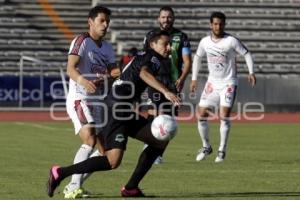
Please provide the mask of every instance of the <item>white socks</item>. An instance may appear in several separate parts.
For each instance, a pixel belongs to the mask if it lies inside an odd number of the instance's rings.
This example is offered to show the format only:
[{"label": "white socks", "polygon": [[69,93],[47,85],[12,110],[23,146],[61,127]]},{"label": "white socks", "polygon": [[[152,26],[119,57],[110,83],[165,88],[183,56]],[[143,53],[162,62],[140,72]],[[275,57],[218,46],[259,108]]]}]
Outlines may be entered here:
[{"label": "white socks", "polygon": [[198,129],[201,139],[202,139],[203,147],[209,147],[211,146],[209,142],[209,129],[208,122],[206,120],[200,121],[202,120],[198,120]]},{"label": "white socks", "polygon": [[[75,156],[74,160],[74,164],[81,162],[89,158],[90,155],[93,149],[94,148],[90,146],[85,144],[82,144],[80,148],[78,150]],[[79,188],[81,184],[81,181],[83,174],[75,174],[71,176],[73,177],[72,178],[70,184],[72,188],[69,189],[72,190]]]},{"label": "white socks", "polygon": [[[221,151],[226,151],[227,144],[230,130],[231,125],[231,121],[229,120],[220,120],[220,145],[218,150]],[[198,129],[201,139],[202,139],[203,147],[210,147],[209,134],[209,129],[208,122],[199,120],[198,123]]]},{"label": "white socks", "polygon": [[229,135],[231,125],[231,121],[229,120],[220,120],[220,145],[218,150],[220,151],[224,151],[225,153],[226,149]]}]

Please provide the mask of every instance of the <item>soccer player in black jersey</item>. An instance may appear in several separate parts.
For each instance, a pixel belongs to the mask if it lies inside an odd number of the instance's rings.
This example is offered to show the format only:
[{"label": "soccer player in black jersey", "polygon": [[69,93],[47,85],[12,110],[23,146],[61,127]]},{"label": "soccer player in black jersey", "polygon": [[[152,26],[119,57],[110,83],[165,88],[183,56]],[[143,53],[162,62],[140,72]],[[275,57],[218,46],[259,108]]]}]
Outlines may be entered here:
[{"label": "soccer player in black jersey", "polygon": [[[175,18],[174,12],[172,8],[168,6],[164,6],[160,8],[158,19],[159,27],[152,30],[147,33],[144,42],[144,50],[149,49],[149,39],[151,35],[160,30],[166,31],[170,34],[171,38],[171,50],[170,59],[164,61],[167,63],[160,69],[156,78],[164,84],[167,88],[176,93],[180,93],[182,89],[187,76],[191,68],[191,54],[190,43],[188,37],[185,33],[178,29],[173,27],[174,22]],[[162,94],[153,88],[149,87],[147,91],[148,95],[148,117],[149,121],[153,120],[158,113],[158,112],[170,114],[177,115],[178,110],[172,108],[166,101],[166,100]],[[156,159],[155,164],[160,164],[162,161],[162,157],[160,156]],[[143,146],[146,147],[147,145]]]},{"label": "soccer player in black jersey", "polygon": [[169,62],[170,73],[172,82],[174,83],[177,91],[180,92],[183,86],[185,80],[190,71],[191,67],[191,55],[190,42],[187,35],[179,29],[173,27],[174,22],[175,18],[174,12],[172,8],[168,6],[164,6],[160,8],[158,19],[159,27],[160,28],[156,28],[148,32],[144,40],[144,49],[149,48],[149,38],[151,38],[151,35],[160,30],[166,31],[170,34],[171,38],[171,54]]},{"label": "soccer player in black jersey", "polygon": [[168,58],[170,51],[170,38],[168,33],[164,31],[159,31],[152,35],[150,39],[150,47],[145,54],[136,56],[123,70],[119,79],[114,82],[111,92],[108,94],[107,101],[108,110],[109,120],[103,131],[105,155],[91,158],[84,161],[67,167],[53,166],[51,167],[47,185],[47,193],[49,197],[52,197],[56,188],[63,179],[73,174],[90,173],[96,171],[105,171],[115,169],[120,165],[127,143],[128,136],[135,138],[149,144],[140,155],[137,165],[127,184],[121,190],[122,197],[135,197],[144,196],[138,186],[139,183],[151,167],[154,161],[164,150],[167,146],[168,142],[159,141],[154,138],[151,132],[151,123],[146,119],[135,112],[133,103],[139,100],[141,94],[148,85],[154,88],[163,94],[165,98],[175,105],[180,105],[180,99],[155,78],[158,71],[163,63],[162,61]]}]

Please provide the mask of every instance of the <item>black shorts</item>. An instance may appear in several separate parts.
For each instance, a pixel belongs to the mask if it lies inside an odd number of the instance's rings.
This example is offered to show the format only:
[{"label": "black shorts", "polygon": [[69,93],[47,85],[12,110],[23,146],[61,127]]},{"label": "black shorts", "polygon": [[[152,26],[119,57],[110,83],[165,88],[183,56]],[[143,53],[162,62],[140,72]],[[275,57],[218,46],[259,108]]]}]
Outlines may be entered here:
[{"label": "black shorts", "polygon": [[[135,138],[135,135],[139,133],[141,131],[145,131],[146,128],[149,133],[151,133],[150,126],[151,128],[151,122],[149,123],[147,119],[140,115],[134,112],[130,113],[125,114],[129,116],[131,116],[130,119],[125,120],[115,119],[117,118],[111,116],[109,119],[107,126],[105,126],[102,136],[103,137],[104,147],[105,150],[116,149],[121,149],[126,150],[127,140],[128,142],[128,136]],[[121,116],[124,117],[126,116]]]}]

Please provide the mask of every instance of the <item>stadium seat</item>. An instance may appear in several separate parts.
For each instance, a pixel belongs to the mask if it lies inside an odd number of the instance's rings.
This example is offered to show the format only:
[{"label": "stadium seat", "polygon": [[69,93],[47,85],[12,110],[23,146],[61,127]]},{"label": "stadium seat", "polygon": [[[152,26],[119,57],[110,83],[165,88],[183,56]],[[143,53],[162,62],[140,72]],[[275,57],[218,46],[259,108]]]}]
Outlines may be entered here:
[{"label": "stadium seat", "polygon": [[[111,36],[111,32],[117,33],[116,41],[114,43],[114,49],[117,49],[117,44],[122,42],[123,52],[132,46],[135,46],[141,49],[144,36],[146,32],[157,25],[156,19],[159,6],[171,4],[174,8],[177,19],[175,22],[176,27],[180,28],[187,33],[191,40],[193,54],[196,49],[201,38],[208,34],[209,30],[209,23],[208,18],[211,12],[217,10],[223,11],[228,17],[227,26],[228,32],[240,38],[248,47],[251,51],[255,59],[255,63],[260,66],[267,66],[268,62],[272,62],[278,64],[279,60],[285,61],[296,62],[299,60],[297,56],[300,48],[300,34],[297,28],[300,24],[297,20],[291,20],[298,17],[300,13],[294,1],[290,0],[256,0],[252,1],[230,0],[181,0],[177,1],[169,0],[140,1],[136,0],[101,0],[101,5],[108,6],[113,12],[113,16],[111,22],[110,32],[107,36],[108,40]],[[69,41],[53,25],[35,0],[10,0],[11,4],[0,5],[0,47],[15,59],[16,53],[32,56],[39,56],[43,58],[49,57],[53,62],[56,57],[59,62],[66,61],[66,56],[69,45]],[[86,14],[90,7],[90,1],[86,0],[69,0],[61,1],[49,0],[61,17],[70,27],[75,34],[81,33],[86,25]],[[270,70],[275,69],[272,63],[269,69]],[[244,63],[243,59],[238,59],[239,63]],[[122,54],[122,52],[116,56],[119,58]],[[286,70],[290,66],[283,66]]]}]

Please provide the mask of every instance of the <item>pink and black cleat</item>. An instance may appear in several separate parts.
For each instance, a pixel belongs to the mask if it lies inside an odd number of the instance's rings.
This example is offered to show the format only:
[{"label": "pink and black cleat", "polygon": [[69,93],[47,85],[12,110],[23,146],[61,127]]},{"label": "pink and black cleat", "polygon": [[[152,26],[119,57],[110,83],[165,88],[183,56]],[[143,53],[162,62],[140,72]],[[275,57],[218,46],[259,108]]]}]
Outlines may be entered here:
[{"label": "pink and black cleat", "polygon": [[60,184],[61,180],[60,176],[58,172],[59,166],[52,166],[50,170],[48,181],[46,185],[47,189],[47,193],[49,197],[53,197],[54,192],[57,186]]},{"label": "pink and black cleat", "polygon": [[121,193],[122,197],[145,197],[144,193],[138,188],[136,188],[128,190],[125,188],[125,186],[121,189]]}]

